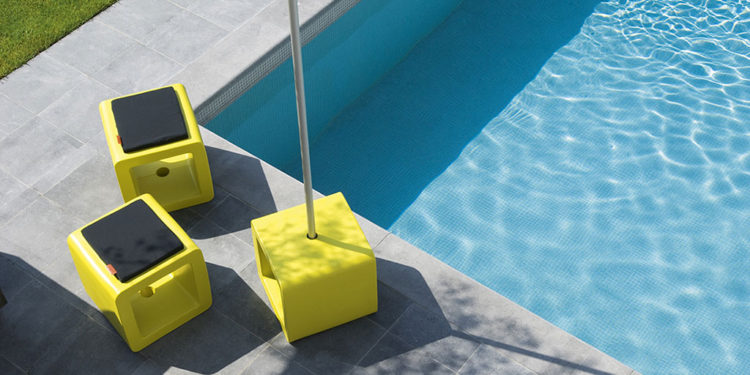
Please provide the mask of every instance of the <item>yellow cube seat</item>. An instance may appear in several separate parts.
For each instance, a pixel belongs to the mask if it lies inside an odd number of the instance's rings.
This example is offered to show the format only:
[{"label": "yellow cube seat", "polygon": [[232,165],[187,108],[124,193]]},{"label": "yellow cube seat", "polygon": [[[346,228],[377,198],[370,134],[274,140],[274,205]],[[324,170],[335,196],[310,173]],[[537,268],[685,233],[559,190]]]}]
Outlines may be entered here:
[{"label": "yellow cube seat", "polygon": [[67,241],[73,260],[86,292],[134,352],[142,349],[209,308],[212,302],[209,280],[202,252],[174,220],[151,195],[145,194],[130,201],[69,235]]},{"label": "yellow cube seat", "polygon": [[210,201],[214,195],[207,155],[191,105],[184,87],[180,83],[169,86],[103,101],[99,107],[106,138],[123,198],[128,201],[142,194],[151,194],[168,212]]},{"label": "yellow cube seat", "polygon": [[345,199],[341,192],[316,200],[314,204],[317,238],[308,240],[305,205],[301,205],[253,220],[251,224],[259,276],[287,340],[291,342],[350,321],[377,311],[377,286],[376,263],[373,252]]}]

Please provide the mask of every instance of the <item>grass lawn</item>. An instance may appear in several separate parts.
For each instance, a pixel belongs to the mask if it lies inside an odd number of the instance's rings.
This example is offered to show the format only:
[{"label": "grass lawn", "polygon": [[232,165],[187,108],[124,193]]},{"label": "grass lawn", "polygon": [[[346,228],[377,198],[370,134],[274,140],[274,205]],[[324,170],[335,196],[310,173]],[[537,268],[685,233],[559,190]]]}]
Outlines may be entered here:
[{"label": "grass lawn", "polygon": [[118,0],[0,0],[0,78],[5,76],[66,35],[101,11]]}]

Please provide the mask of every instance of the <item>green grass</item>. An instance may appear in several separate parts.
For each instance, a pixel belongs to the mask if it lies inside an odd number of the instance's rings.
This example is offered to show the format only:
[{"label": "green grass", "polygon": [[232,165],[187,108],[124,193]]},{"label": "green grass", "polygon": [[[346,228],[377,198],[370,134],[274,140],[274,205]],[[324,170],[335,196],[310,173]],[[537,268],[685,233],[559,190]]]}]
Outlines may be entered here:
[{"label": "green grass", "polygon": [[5,76],[69,33],[118,0],[0,0],[0,78]]}]

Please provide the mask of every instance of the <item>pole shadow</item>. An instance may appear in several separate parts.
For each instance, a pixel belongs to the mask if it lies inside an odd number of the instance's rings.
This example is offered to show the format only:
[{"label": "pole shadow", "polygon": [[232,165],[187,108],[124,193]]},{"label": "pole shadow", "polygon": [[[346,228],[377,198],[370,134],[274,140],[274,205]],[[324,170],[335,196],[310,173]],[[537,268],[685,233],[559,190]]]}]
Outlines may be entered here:
[{"label": "pole shadow", "polygon": [[[533,348],[541,348],[545,338],[511,319],[494,323],[503,337],[512,336],[507,342],[497,339],[497,332],[485,336],[468,333],[464,330],[476,325],[477,316],[472,316],[461,322],[452,322],[447,319],[430,288],[419,271],[412,267],[378,258],[378,292],[379,308],[378,312],[320,333],[289,343],[279,334],[271,340],[272,347],[292,359],[286,368],[292,372],[298,365],[319,373],[337,373],[359,368],[370,372],[385,373],[440,372],[447,368],[457,372],[477,350],[482,345],[491,347],[483,360],[495,363],[514,363],[502,354],[511,352],[550,363],[560,370],[600,375],[610,374],[595,368],[596,364],[584,360],[580,363],[537,352]],[[457,287],[455,290],[441,291],[452,296],[451,300],[464,304],[477,303],[470,297],[462,297],[464,291]]]}]

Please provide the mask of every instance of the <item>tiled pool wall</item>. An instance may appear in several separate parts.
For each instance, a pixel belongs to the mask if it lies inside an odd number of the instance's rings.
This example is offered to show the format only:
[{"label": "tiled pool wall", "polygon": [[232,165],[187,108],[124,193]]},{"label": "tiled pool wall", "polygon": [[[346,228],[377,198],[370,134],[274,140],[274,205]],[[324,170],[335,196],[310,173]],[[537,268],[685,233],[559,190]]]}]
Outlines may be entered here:
[{"label": "tiled pool wall", "polygon": [[[311,142],[336,115],[407,55],[414,45],[439,25],[459,4],[461,0],[375,1],[358,2],[350,0],[336,2],[319,14],[309,27],[303,28],[303,39],[310,41],[303,49],[309,130]],[[258,63],[251,67],[237,85],[222,91],[223,98],[218,98],[204,108],[199,108],[199,118],[212,119],[206,127],[255,155],[288,173],[290,163],[297,163],[299,158],[296,113],[292,69],[288,44],[285,40]],[[246,89],[228,108],[226,103]],[[315,29],[331,25],[323,32]]]},{"label": "tiled pool wall", "polygon": [[[206,124],[214,118],[285,61],[291,58],[291,48],[287,37],[285,39],[269,50],[260,58],[249,66],[233,80],[201,104],[196,109],[196,117],[199,123]],[[306,22],[301,21],[300,30],[303,46],[308,43],[358,3],[361,0],[335,0]]]}]

